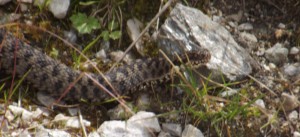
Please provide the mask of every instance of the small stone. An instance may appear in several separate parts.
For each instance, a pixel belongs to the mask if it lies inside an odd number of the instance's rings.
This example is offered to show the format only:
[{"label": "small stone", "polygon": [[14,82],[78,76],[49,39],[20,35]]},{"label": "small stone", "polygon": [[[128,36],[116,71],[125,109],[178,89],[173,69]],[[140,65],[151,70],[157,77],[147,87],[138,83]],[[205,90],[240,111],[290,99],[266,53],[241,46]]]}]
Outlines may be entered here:
[{"label": "small stone", "polygon": [[104,49],[102,49],[96,53],[95,56],[97,58],[102,60],[106,60],[107,58],[107,57],[106,53]]},{"label": "small stone", "polygon": [[293,111],[292,112],[288,114],[288,118],[291,122],[295,124],[294,122],[298,122],[296,121],[300,118],[298,118],[299,115],[297,111],[295,110]]},{"label": "small stone", "polygon": [[[121,58],[124,54],[124,52],[122,51],[113,51],[115,52],[111,52],[109,55],[113,61],[117,61],[116,62],[121,60]],[[127,62],[125,63],[130,64],[132,61],[132,57],[131,59],[130,55],[126,54],[122,61]]]},{"label": "small stone", "polygon": [[257,52],[256,53],[257,56],[263,56],[265,52],[265,48],[259,48]]},{"label": "small stone", "polygon": [[272,47],[270,48],[265,51],[265,55],[266,57],[269,61],[274,63],[277,64],[283,63],[287,61],[288,49],[283,47],[283,45],[279,43],[277,43]]},{"label": "small stone", "polygon": [[186,126],[182,133],[182,136],[180,137],[204,137],[203,133],[198,129],[190,124]]},{"label": "small stone", "polygon": [[91,122],[84,119],[82,119],[81,123],[78,117],[73,117],[71,118],[66,121],[66,126],[65,124],[66,127],[75,128],[81,128],[82,125],[81,124],[82,121],[83,126],[88,127],[92,126],[91,125]]},{"label": "small stone", "polygon": [[170,133],[162,131],[161,131],[157,137],[172,137],[170,134]]},{"label": "small stone", "polygon": [[247,44],[247,45],[251,45],[253,43],[259,42],[258,41],[255,35],[245,32],[241,32],[239,35],[239,41],[240,41]]},{"label": "small stone", "polygon": [[46,129],[41,126],[40,127],[39,126],[35,135],[37,137],[50,137],[48,136],[53,137],[71,137],[71,135],[65,131],[56,129]]},{"label": "small stone", "polygon": [[53,14],[56,18],[61,19],[65,17],[67,13],[70,3],[70,0],[51,0],[49,5],[48,7],[49,9]]},{"label": "small stone", "polygon": [[141,111],[136,114],[126,121],[107,121],[102,124],[97,130],[97,131],[101,136],[114,137],[124,136],[133,137],[133,136],[138,137],[151,137],[155,131],[155,133],[157,133],[161,131],[161,129],[159,125],[157,117],[154,113],[150,112],[145,112]]},{"label": "small stone", "polygon": [[280,23],[278,24],[278,28],[283,29],[285,29],[286,26],[284,25],[286,24]]},{"label": "small stone", "polygon": [[228,24],[230,27],[235,28],[237,27],[237,24],[234,22],[233,21],[229,21]]},{"label": "small stone", "polygon": [[284,70],[283,71],[285,75],[290,76],[294,76],[300,73],[300,63],[295,63],[293,64],[289,64],[284,66],[283,68]]},{"label": "small stone", "polygon": [[299,107],[299,102],[296,96],[287,94],[288,93],[282,93],[281,96],[281,100],[284,111],[289,111],[293,110],[298,107]]},{"label": "small stone", "polygon": [[293,55],[297,55],[299,52],[299,48],[295,47],[292,47],[290,50],[290,54]]},{"label": "small stone", "polygon": [[261,107],[261,108],[265,108],[265,104],[263,100],[261,99],[257,99],[255,102],[255,104]]},{"label": "small stone", "polygon": [[269,63],[269,68],[272,69],[276,69],[276,65],[273,63]]},{"label": "small stone", "polygon": [[300,86],[295,87],[292,91],[294,92],[292,93],[298,94],[300,90]]},{"label": "small stone", "polygon": [[73,29],[69,31],[64,31],[63,33],[66,40],[71,43],[73,44],[76,43],[77,40],[77,36],[74,30]]},{"label": "small stone", "polygon": [[28,9],[28,5],[23,3],[20,3],[20,8],[22,12],[26,12]]},{"label": "small stone", "polygon": [[[75,117],[71,117],[65,116],[62,114],[58,114],[58,116],[57,114],[52,122],[60,122],[65,123],[65,127],[74,128],[80,128],[81,126],[79,118],[77,116]],[[90,122],[84,119],[82,119],[82,122],[83,126],[89,127],[91,124]]]},{"label": "small stone", "polygon": [[128,119],[128,122],[133,122],[139,124],[140,124],[145,127],[147,127],[147,129],[153,132],[160,132],[161,130],[158,120],[158,119],[153,112],[149,112],[141,111],[139,112],[131,117],[132,118]]},{"label": "small stone", "polygon": [[253,25],[250,23],[242,23],[244,24],[240,24],[238,27],[238,30],[242,31],[240,30],[247,30],[245,31],[250,30],[254,29],[253,28]]},{"label": "small stone", "polygon": [[300,132],[295,131],[293,134],[293,137],[300,137]]},{"label": "small stone", "polygon": [[239,93],[237,92],[241,89],[232,89],[225,91],[221,93],[221,97],[228,97],[233,95],[237,93]]},{"label": "small stone", "polygon": [[182,128],[180,124],[168,123],[163,123],[162,126],[163,131],[167,132],[174,136],[181,136],[182,132]]}]

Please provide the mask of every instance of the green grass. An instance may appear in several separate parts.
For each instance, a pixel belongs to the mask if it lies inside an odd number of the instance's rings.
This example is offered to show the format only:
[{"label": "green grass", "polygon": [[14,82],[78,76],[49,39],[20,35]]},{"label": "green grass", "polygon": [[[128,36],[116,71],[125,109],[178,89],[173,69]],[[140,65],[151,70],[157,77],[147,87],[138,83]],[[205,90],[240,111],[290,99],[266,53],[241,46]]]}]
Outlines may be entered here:
[{"label": "green grass", "polygon": [[[226,83],[224,77],[222,77],[223,81],[223,87],[217,87],[214,85],[209,85],[210,77],[209,75],[207,79],[208,80],[197,83],[196,77],[193,77],[193,74],[191,73],[191,69],[187,69],[189,76],[186,80],[181,80],[180,84],[176,85],[185,91],[186,96],[183,100],[182,105],[183,110],[185,114],[192,118],[195,126],[202,126],[201,129],[203,129],[203,125],[205,125],[204,128],[208,128],[214,131],[209,131],[219,136],[231,135],[226,127],[231,126],[230,124],[233,123],[235,124],[242,120],[246,120],[252,117],[257,117],[261,115],[259,109],[251,105],[256,101],[264,96],[259,94],[259,96],[250,100],[248,98],[247,89],[242,89],[237,93],[229,97],[219,97],[219,93],[226,91],[230,85],[234,85],[237,83]],[[200,85],[201,89],[197,89]],[[237,133],[231,132],[233,135]]]}]

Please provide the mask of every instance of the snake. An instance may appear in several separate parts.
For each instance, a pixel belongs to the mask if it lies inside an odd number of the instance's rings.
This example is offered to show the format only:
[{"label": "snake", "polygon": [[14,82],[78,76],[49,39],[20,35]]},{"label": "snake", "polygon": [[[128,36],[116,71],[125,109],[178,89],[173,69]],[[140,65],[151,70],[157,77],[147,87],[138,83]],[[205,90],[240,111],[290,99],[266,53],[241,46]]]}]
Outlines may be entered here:
[{"label": "snake", "polygon": [[[76,70],[66,65],[60,61],[52,58],[25,41],[15,36],[5,28],[0,28],[0,70],[7,74],[15,76],[20,78],[25,76],[24,80],[37,90],[55,99],[61,98],[62,100],[67,101],[77,102],[82,99],[92,102],[97,102],[112,98],[112,96],[126,95],[133,94],[140,87],[156,81],[166,82],[170,76],[173,66],[169,61],[162,57],[154,57],[137,60],[131,63],[117,67],[101,75],[96,73],[89,73]],[[203,48],[200,50],[190,51],[183,55],[179,55],[179,58],[171,60],[175,65],[179,65],[183,62],[184,63],[190,62],[193,64],[205,64],[210,60],[211,56],[208,49]]]}]

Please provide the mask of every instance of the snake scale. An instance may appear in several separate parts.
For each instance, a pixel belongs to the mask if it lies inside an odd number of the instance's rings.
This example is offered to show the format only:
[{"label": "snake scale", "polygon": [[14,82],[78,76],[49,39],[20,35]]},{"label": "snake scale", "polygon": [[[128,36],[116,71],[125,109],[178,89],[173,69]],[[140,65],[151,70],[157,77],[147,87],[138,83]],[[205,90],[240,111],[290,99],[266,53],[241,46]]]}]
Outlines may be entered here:
[{"label": "snake scale", "polygon": [[[104,73],[104,77],[108,80],[107,81],[100,75],[92,73],[85,73],[76,83],[71,86],[78,78],[83,73],[69,67],[57,60],[53,59],[34,47],[19,39],[5,29],[1,28],[0,31],[0,70],[1,70],[10,75],[14,73],[17,77],[21,77],[28,73],[24,80],[38,90],[56,99],[60,98],[64,93],[68,93],[63,96],[62,100],[69,101],[78,101],[82,99],[93,102],[103,101],[103,100],[112,98],[111,96],[97,85],[95,81],[99,82],[104,87],[110,91],[117,91],[118,95],[127,95],[133,92],[137,87],[150,82],[159,80],[163,81],[163,79],[170,75],[172,67],[166,59],[157,57],[158,58],[150,58],[133,62],[133,63],[116,68],[111,71]],[[202,64],[207,63],[210,59],[210,52],[206,49],[196,51],[194,52],[189,52],[183,56],[181,56],[183,62],[187,62],[189,60]],[[176,59],[172,62],[176,65],[180,64],[180,60]],[[108,83],[108,82],[112,84],[113,90]],[[116,92],[110,92],[115,94]],[[94,82],[91,78],[95,80]]]}]

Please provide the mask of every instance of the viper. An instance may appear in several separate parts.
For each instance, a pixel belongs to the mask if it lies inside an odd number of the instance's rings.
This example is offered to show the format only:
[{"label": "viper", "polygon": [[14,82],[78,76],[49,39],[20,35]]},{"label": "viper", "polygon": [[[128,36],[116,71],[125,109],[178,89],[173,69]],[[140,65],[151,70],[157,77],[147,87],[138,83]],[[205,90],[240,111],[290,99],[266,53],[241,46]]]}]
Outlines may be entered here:
[{"label": "viper", "polygon": [[[84,73],[67,66],[59,61],[48,56],[33,46],[16,37],[6,29],[2,28],[0,31],[0,69],[4,71],[7,74],[14,75],[18,77],[23,77],[26,73],[25,81],[38,90],[52,97],[57,99],[62,97],[62,100],[71,101],[76,101],[83,99],[93,102],[96,102],[111,98],[112,94],[125,95],[137,91],[137,87],[156,81],[166,82],[172,69],[172,65],[164,58],[159,57],[137,60],[129,64],[114,68],[113,70],[107,72],[102,75],[94,73]],[[190,51],[178,56],[180,57],[171,61],[176,65],[180,65],[180,63],[184,63],[191,62],[198,65],[207,63],[210,59],[211,55],[207,49],[203,49],[195,51]]]}]

